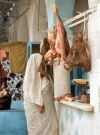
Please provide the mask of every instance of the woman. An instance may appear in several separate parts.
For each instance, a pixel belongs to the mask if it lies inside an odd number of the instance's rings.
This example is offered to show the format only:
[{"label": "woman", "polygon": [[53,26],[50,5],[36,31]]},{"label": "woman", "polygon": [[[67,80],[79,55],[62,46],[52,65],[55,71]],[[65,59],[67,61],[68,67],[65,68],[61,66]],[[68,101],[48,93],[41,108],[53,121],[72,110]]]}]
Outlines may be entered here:
[{"label": "woman", "polygon": [[58,126],[56,112],[54,103],[53,98],[53,83],[51,78],[50,75],[49,69],[50,69],[46,64],[44,58],[44,56],[47,51],[49,46],[48,45],[47,39],[45,38],[40,46],[40,51],[42,55],[38,54],[39,53],[33,54],[31,55],[28,61],[27,65],[26,70],[23,87],[24,95],[24,105],[26,117],[27,121],[28,135],[58,135]]}]

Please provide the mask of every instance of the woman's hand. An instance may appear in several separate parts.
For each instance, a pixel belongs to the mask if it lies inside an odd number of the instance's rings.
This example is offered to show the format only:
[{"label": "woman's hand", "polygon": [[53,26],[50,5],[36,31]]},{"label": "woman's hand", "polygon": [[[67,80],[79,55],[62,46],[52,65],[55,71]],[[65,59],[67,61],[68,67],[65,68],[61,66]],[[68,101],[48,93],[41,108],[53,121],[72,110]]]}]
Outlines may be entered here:
[{"label": "woman's hand", "polygon": [[45,112],[45,109],[44,104],[43,106],[39,106],[39,111],[41,114]]}]

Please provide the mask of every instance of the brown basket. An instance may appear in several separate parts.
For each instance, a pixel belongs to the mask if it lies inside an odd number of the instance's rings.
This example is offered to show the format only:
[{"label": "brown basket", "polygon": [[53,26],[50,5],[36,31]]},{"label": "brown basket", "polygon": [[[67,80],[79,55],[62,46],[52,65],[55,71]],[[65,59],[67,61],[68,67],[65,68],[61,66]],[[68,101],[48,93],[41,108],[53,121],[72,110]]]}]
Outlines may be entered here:
[{"label": "brown basket", "polygon": [[82,95],[80,101],[82,103],[90,103],[90,95]]}]

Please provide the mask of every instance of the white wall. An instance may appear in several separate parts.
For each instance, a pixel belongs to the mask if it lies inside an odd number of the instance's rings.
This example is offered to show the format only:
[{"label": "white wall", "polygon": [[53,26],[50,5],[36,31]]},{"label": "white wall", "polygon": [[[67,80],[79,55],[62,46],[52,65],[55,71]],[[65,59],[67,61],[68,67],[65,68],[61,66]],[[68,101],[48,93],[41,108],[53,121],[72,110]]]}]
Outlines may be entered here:
[{"label": "white wall", "polygon": [[12,25],[9,30],[9,34],[8,37],[10,41],[17,41],[17,34],[16,25]]},{"label": "white wall", "polygon": [[99,4],[100,2],[100,0],[88,0],[89,8],[90,8]]},{"label": "white wall", "polygon": [[28,27],[27,16],[25,15],[23,15],[19,20],[17,23],[16,30],[17,28],[17,41],[27,41],[25,42],[29,41],[29,31]]},{"label": "white wall", "polygon": [[[39,23],[38,20],[38,10],[36,8],[35,0],[31,0],[31,3],[28,11],[15,22],[9,27],[9,35],[10,33],[9,38],[10,36],[9,40],[12,41],[26,41],[24,42],[31,41],[40,41],[40,39],[47,36],[47,33],[44,33],[41,31],[47,28],[47,21],[46,4],[48,4],[44,2],[46,1],[44,0],[41,2],[40,11],[44,16],[45,14],[45,17],[42,17],[39,13]],[[37,6],[38,8],[39,1],[40,0],[36,0]],[[39,25],[39,31],[37,30],[38,28],[38,23]]]},{"label": "white wall", "polygon": [[97,11],[95,12],[91,15],[90,14],[88,25],[88,34],[89,44],[91,52],[91,60],[92,64],[91,62],[92,66],[91,64],[92,68],[90,74],[90,96],[91,94],[90,99],[90,104],[94,106],[95,112],[98,112],[96,113],[100,112],[100,3],[97,8]]}]

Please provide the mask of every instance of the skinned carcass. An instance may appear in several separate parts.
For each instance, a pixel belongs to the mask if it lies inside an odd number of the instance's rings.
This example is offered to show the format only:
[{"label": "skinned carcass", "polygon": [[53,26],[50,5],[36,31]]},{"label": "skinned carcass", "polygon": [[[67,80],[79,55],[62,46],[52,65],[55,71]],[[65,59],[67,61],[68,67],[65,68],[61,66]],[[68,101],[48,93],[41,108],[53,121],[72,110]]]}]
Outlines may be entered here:
[{"label": "skinned carcass", "polygon": [[71,49],[65,63],[65,67],[64,65],[65,69],[66,69],[70,71],[73,69],[78,68],[82,68],[87,72],[89,72],[91,69],[91,57],[90,52],[87,41],[84,37],[84,34],[82,33],[78,34],[76,34],[76,40],[74,44],[75,45],[72,45]]},{"label": "skinned carcass", "polygon": [[54,25],[53,27],[48,38],[48,42],[50,46],[50,48],[48,52],[46,53],[44,57],[47,62],[48,60],[48,63],[52,63],[52,61],[56,56],[55,42],[56,40],[56,27]]},{"label": "skinned carcass", "polygon": [[48,41],[50,45],[51,50],[53,48],[55,48],[55,44],[57,31],[56,26],[52,26],[54,27],[52,28],[48,37]]},{"label": "skinned carcass", "polygon": [[57,58],[58,56],[59,60],[66,60],[67,55],[68,56],[70,48],[69,45],[68,39],[67,38],[67,34],[63,23],[59,15],[58,7],[57,6],[55,2],[53,5],[53,9],[56,17],[57,25],[57,34],[56,38],[55,47],[57,54]]}]

